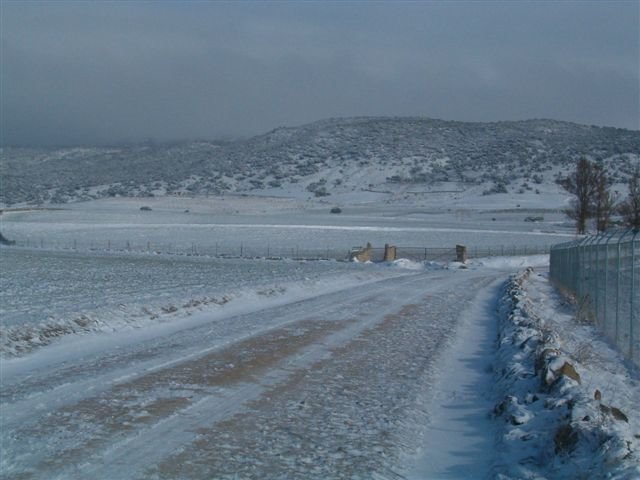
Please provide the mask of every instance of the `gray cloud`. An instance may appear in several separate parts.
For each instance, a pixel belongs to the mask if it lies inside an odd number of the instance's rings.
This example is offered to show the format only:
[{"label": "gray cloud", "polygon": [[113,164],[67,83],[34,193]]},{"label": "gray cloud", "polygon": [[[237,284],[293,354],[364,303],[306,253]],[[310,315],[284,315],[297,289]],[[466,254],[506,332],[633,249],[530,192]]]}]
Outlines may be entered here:
[{"label": "gray cloud", "polygon": [[460,120],[483,121],[548,117],[591,124],[640,129],[639,70],[640,8],[638,2],[532,2],[317,3],[127,2],[11,2],[1,1],[1,140],[4,145],[85,144],[147,139],[213,138],[223,135],[246,135],[260,133],[281,125],[295,125],[327,117],[363,115],[417,115]]}]

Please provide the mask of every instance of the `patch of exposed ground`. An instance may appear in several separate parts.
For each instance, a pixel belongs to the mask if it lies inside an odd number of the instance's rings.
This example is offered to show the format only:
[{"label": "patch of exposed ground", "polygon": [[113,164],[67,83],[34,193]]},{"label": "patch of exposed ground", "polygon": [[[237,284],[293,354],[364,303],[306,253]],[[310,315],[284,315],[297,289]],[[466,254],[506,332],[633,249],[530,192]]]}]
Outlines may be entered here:
[{"label": "patch of exposed ground", "polygon": [[[410,419],[418,406],[417,399],[423,390],[428,387],[433,365],[442,349],[455,334],[457,319],[473,298],[466,294],[461,301],[454,293],[445,293],[440,296],[430,296],[385,317],[383,322],[363,332],[346,345],[333,349],[331,357],[314,363],[310,368],[298,370],[285,381],[271,388],[255,401],[249,402],[246,409],[227,420],[200,428],[198,440],[146,472],[144,478],[163,479],[206,479],[258,478],[281,479],[301,478],[312,479],[402,478],[399,464],[400,452],[412,448]],[[485,287],[490,280],[474,280],[473,288]]]},{"label": "patch of exposed ground", "polygon": [[[133,431],[158,422],[185,409],[206,395],[215,395],[217,389],[224,388],[237,384],[257,381],[264,372],[274,367],[280,362],[335,331],[345,327],[350,321],[337,322],[309,319],[289,326],[272,330],[262,335],[246,339],[226,348],[146,374],[131,381],[119,384],[97,396],[88,398],[55,411],[37,425],[20,429],[16,433],[16,437],[23,435],[35,438],[50,438],[48,452],[42,453],[35,470],[52,472],[77,462],[109,444],[115,439],[130,435]],[[58,445],[66,445],[66,449],[60,451]]]}]

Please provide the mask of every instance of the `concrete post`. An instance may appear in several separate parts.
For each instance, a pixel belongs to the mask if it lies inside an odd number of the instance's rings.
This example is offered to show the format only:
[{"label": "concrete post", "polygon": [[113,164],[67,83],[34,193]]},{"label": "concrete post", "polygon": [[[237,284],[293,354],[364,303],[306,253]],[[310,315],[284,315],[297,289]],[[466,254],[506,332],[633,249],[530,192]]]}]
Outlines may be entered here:
[{"label": "concrete post", "polygon": [[465,263],[468,259],[466,246],[462,245],[456,245],[456,261],[461,263]]},{"label": "concrete post", "polygon": [[391,262],[395,260],[396,258],[396,247],[388,244],[385,244],[384,257],[384,261],[387,262]]}]

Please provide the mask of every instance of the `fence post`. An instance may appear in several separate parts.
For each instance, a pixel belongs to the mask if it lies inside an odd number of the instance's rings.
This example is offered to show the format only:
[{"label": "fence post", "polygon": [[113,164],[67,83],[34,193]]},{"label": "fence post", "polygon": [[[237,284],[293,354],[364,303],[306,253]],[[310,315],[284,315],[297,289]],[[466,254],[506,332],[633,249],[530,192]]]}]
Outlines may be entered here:
[{"label": "fence post", "polygon": [[597,290],[598,282],[597,250],[596,240],[598,235],[592,239],[591,245],[590,256],[591,273],[590,278],[590,297],[593,303],[592,306],[592,311],[595,318],[595,322],[598,323],[597,312],[597,298],[598,294]]},{"label": "fence post", "polygon": [[605,259],[604,262],[604,298],[603,319],[603,323],[607,329],[608,321],[608,316],[607,314],[608,310],[607,306],[608,290],[609,277],[608,273],[609,269],[609,242],[612,236],[612,233],[606,238],[604,254]]},{"label": "fence post", "polygon": [[635,241],[638,231],[635,231],[633,236],[631,240],[631,277],[630,300],[630,342],[629,357],[633,364],[634,362],[634,323],[635,319],[634,306],[635,277]]},{"label": "fence post", "polygon": [[592,293],[593,293],[593,247],[592,243],[593,239],[588,242],[588,259],[586,259],[586,264],[585,269],[589,268],[588,269],[588,274],[587,278],[586,291],[585,295],[588,296],[588,302],[587,306],[592,310],[592,306],[591,305],[593,297]]},{"label": "fence post", "polygon": [[587,250],[586,240],[581,243],[580,254],[579,282],[579,295],[582,296],[586,288],[585,284],[587,280],[586,275]]},{"label": "fence post", "polygon": [[[571,285],[572,290],[576,290],[575,275],[575,269],[576,271],[575,265],[576,253],[575,249],[567,249],[565,257],[566,261],[565,268],[563,275],[565,277],[568,284]],[[573,272],[570,276],[568,272]]]},{"label": "fence post", "polygon": [[582,278],[582,268],[583,248],[583,244],[581,240],[575,252],[574,276],[575,294],[577,295],[581,288]]},{"label": "fence post", "polygon": [[[599,298],[599,259],[600,255],[599,240],[595,241],[595,274],[594,276],[595,288],[593,289],[594,305],[595,318],[597,323],[600,323],[599,314],[598,316]],[[598,236],[595,237],[598,238]]]},{"label": "fence post", "polygon": [[615,323],[616,335],[615,341],[618,346],[619,344],[619,328],[620,306],[620,287],[621,265],[621,250],[622,240],[624,239],[624,235],[618,239],[617,248],[616,283],[616,319]]}]

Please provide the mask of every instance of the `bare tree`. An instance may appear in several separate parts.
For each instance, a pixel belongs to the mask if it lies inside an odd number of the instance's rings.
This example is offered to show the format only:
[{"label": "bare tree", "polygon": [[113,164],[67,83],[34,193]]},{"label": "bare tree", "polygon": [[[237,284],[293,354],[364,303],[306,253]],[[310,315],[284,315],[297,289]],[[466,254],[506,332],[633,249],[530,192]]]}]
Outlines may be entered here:
[{"label": "bare tree", "polygon": [[630,178],[628,184],[628,188],[629,192],[627,197],[620,205],[619,210],[624,220],[626,225],[636,230],[640,229],[640,164],[638,164]]},{"label": "bare tree", "polygon": [[587,220],[590,216],[594,195],[595,188],[594,175],[594,168],[591,162],[584,157],[581,157],[576,166],[576,171],[563,181],[562,184],[567,191],[575,196],[571,203],[571,207],[565,211],[566,215],[570,218],[574,219],[576,223],[576,233],[583,234],[586,232]]},{"label": "bare tree", "polygon": [[593,183],[593,201],[592,210],[595,220],[596,230],[603,233],[610,226],[612,213],[614,213],[616,201],[616,196],[611,192],[609,179],[606,171],[602,165],[597,164],[592,165]]}]

